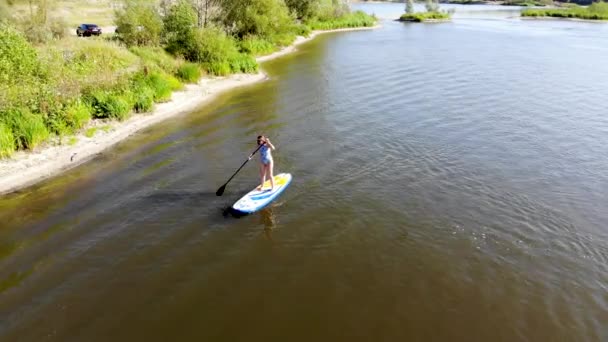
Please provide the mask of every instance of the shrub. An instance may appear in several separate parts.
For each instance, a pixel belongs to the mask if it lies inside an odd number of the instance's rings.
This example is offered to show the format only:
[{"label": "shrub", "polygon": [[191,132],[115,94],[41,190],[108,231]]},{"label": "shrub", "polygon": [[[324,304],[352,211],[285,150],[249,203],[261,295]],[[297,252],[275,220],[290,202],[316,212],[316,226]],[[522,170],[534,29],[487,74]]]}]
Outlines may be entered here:
[{"label": "shrub", "polygon": [[134,89],[133,94],[133,108],[136,112],[140,113],[144,112],[148,112],[152,110],[154,105],[154,97],[155,93],[148,85],[143,85]]},{"label": "shrub", "polygon": [[202,64],[209,74],[215,75],[218,76],[222,76],[229,75],[231,72],[231,64],[226,61],[218,61],[216,62],[204,63]]},{"label": "shrub", "polygon": [[403,14],[400,19],[400,21],[404,21],[421,22],[429,20],[443,20],[450,19],[450,14],[445,12],[418,12],[411,14]]},{"label": "shrub", "polygon": [[105,90],[96,90],[87,95],[87,99],[90,103],[93,109],[93,116],[97,118],[111,118],[121,120],[121,121],[127,118],[131,109],[130,100],[127,94],[122,94]]},{"label": "shrub", "polygon": [[322,19],[318,19],[307,22],[311,29],[316,30],[326,30],[343,28],[366,27],[370,27],[374,25],[376,21],[376,18],[365,13],[361,11],[357,11],[355,12],[341,15],[341,16]]},{"label": "shrub", "polygon": [[168,14],[163,19],[164,23],[163,36],[166,43],[167,52],[179,56],[185,56],[190,49],[191,51],[194,40],[194,31],[196,28],[197,16],[191,4],[185,0],[181,0],[169,8]]},{"label": "shrub", "polygon": [[0,158],[6,158],[11,156],[15,149],[15,142],[14,137],[11,130],[9,126],[1,122],[0,123]]},{"label": "shrub", "polygon": [[77,102],[67,105],[64,112],[65,121],[67,125],[75,130],[81,129],[87,122],[89,122],[92,116],[92,108],[88,105],[82,101],[75,101]]},{"label": "shrub", "polygon": [[193,63],[183,63],[177,71],[177,77],[185,82],[194,83],[198,82],[201,76],[201,71],[198,65]]},{"label": "shrub", "polygon": [[263,38],[251,35],[249,35],[239,42],[241,51],[255,56],[269,54],[276,50],[276,46],[271,42]]},{"label": "shrub", "polygon": [[42,142],[48,138],[49,133],[44,123],[42,116],[33,114],[25,109],[11,109],[3,114],[5,123],[9,125],[13,134],[17,148],[30,149],[34,149]]},{"label": "shrub", "polygon": [[115,23],[117,27],[118,38],[128,46],[141,46],[146,45],[151,46],[155,46],[160,44],[161,33],[163,29],[163,22],[158,12],[154,3],[140,0],[127,0],[123,9],[116,12],[115,19]]},{"label": "shrub", "polygon": [[291,16],[288,8],[283,0],[222,0],[219,5],[223,11],[222,21],[225,27],[229,28],[229,32],[239,37],[244,37],[248,35],[256,35],[262,37],[268,37],[278,33],[292,31],[294,25],[294,18]]},{"label": "shrub", "polygon": [[209,62],[215,62],[224,61],[231,56],[239,53],[234,40],[222,31],[216,28],[209,28],[196,30],[193,35],[191,44],[186,52],[184,56],[189,61],[202,63]]},{"label": "shrub", "polygon": [[8,26],[0,24],[0,85],[4,85],[21,84],[26,79],[28,80],[37,76],[41,72],[41,67],[36,50],[31,45],[26,39],[24,35],[20,33]]},{"label": "shrub", "polygon": [[231,72],[238,73],[240,72],[245,73],[254,73],[258,71],[258,64],[252,56],[243,54],[239,54],[234,56],[228,61],[230,68]]}]

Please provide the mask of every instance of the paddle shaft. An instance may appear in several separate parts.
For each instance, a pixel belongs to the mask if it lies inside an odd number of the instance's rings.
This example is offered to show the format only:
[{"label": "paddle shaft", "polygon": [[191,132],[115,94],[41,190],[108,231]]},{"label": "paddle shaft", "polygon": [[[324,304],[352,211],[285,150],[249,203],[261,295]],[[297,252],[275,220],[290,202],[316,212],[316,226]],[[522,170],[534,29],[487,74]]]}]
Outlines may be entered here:
[{"label": "paddle shaft", "polygon": [[238,173],[247,163],[248,161],[252,159],[252,158],[264,144],[260,144],[257,149],[251,153],[247,159],[236,171],[227,181],[220,189],[225,188],[225,187]]}]

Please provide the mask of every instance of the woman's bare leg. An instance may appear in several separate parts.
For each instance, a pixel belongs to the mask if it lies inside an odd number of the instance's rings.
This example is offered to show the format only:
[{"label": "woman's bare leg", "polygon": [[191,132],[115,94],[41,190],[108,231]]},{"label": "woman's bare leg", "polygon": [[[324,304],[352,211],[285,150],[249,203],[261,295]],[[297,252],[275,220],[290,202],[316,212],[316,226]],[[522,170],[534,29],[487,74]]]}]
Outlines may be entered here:
[{"label": "woman's bare leg", "polygon": [[275,189],[274,188],[274,182],[273,167],[274,165],[273,161],[269,161],[271,162],[267,165],[267,173],[268,177],[270,180],[271,186],[271,190]]},{"label": "woman's bare leg", "polygon": [[260,190],[263,188],[265,181],[266,173],[267,173],[266,169],[266,165],[262,164],[260,164],[260,172],[261,182],[257,189]]}]

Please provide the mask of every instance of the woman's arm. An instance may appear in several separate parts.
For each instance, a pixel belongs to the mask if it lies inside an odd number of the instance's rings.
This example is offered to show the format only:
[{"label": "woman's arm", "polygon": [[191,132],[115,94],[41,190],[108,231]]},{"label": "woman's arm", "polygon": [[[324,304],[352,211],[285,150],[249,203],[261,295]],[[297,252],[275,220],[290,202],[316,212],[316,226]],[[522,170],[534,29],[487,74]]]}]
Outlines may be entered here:
[{"label": "woman's arm", "polygon": [[271,150],[275,150],[275,146],[272,144],[268,138],[265,139],[266,144],[270,147]]}]

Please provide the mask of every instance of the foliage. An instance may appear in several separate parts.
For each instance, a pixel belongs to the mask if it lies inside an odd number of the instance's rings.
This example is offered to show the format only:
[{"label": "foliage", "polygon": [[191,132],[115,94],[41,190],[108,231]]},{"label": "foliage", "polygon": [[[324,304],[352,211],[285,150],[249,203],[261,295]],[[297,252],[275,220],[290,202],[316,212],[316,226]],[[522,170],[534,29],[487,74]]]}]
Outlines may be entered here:
[{"label": "foliage", "polygon": [[18,84],[37,78],[41,71],[41,67],[36,50],[29,44],[24,35],[10,27],[5,25],[0,25],[0,86]]},{"label": "foliage", "polygon": [[238,54],[231,57],[228,61],[231,71],[235,73],[253,73],[257,72],[258,68],[258,64],[252,56],[243,54]]},{"label": "foliage", "polygon": [[129,51],[135,55],[141,58],[145,66],[154,69],[158,69],[168,73],[172,74],[176,73],[180,65],[180,61],[176,59],[165,51],[162,47],[145,47],[135,46],[130,48],[129,47]]},{"label": "foliage", "polygon": [[93,109],[93,116],[97,118],[109,118],[123,120],[127,118],[131,109],[130,100],[127,94],[122,93],[118,91],[104,90],[94,90],[86,96],[87,101],[88,101]]},{"label": "foliage", "polygon": [[309,19],[315,16],[317,12],[319,1],[317,0],[284,0],[289,9],[296,14],[297,19]]},{"label": "foliage", "polygon": [[356,11],[331,20],[322,21],[316,20],[309,22],[308,25],[314,30],[324,30],[344,28],[365,27],[370,27],[376,24],[376,18],[365,13],[361,11]]},{"label": "foliage", "polygon": [[184,57],[189,61],[202,63],[209,62],[214,62],[225,61],[231,56],[239,53],[234,40],[222,31],[216,28],[208,28],[206,29],[198,29],[192,33],[192,41],[188,43],[187,49],[184,53]]},{"label": "foliage", "polygon": [[276,50],[276,46],[271,42],[266,39],[262,38],[252,35],[248,35],[242,39],[239,43],[241,51],[248,54],[255,56],[263,55],[272,53]]},{"label": "foliage", "polygon": [[409,14],[413,14],[414,12],[414,5],[413,0],[406,0],[406,13]]},{"label": "foliage", "polygon": [[404,14],[400,17],[400,21],[421,22],[432,20],[450,20],[450,14],[446,12],[418,12],[411,14]]},{"label": "foliage", "polygon": [[250,35],[256,35],[262,37],[269,37],[280,33],[289,32],[293,30],[295,24],[294,19],[289,12],[288,8],[283,0],[220,0],[220,5],[223,12],[222,20],[229,33],[241,38]]},{"label": "foliage", "polygon": [[178,44],[179,39],[187,35],[191,34],[196,27],[197,19],[197,15],[192,6],[188,0],[179,0],[178,2],[170,7],[168,13],[163,19],[164,26],[163,29],[163,35],[170,47],[172,43]]},{"label": "foliage", "polygon": [[148,112],[152,110],[154,106],[154,102],[155,92],[152,88],[146,85],[141,85],[133,90],[133,109],[138,113]]},{"label": "foliage", "polygon": [[155,46],[159,44],[162,30],[163,30],[163,22],[154,3],[144,0],[125,0],[125,4],[123,9],[117,11],[115,15],[115,23],[117,27],[118,38],[128,46]]},{"label": "foliage", "polygon": [[198,82],[201,76],[201,71],[198,65],[193,63],[184,63],[178,69],[176,74],[178,78],[186,82],[190,83],[194,83]]},{"label": "foliage", "polygon": [[608,20],[608,3],[602,2],[594,3],[587,7],[573,6],[575,7],[557,9],[553,8],[541,9],[526,9],[520,14],[525,17],[547,17],[570,18],[575,18],[591,20]]},{"label": "foliage", "polygon": [[0,158],[6,158],[11,156],[15,149],[15,144],[14,137],[12,131],[9,126],[0,121]]},{"label": "foliage", "polygon": [[219,4],[219,0],[191,0],[194,8],[197,15],[198,28],[207,27],[211,19],[212,9]]},{"label": "foliage", "polygon": [[41,116],[33,114],[28,110],[23,108],[18,108],[16,109],[11,109],[3,113],[0,113],[0,120],[5,123],[11,128],[14,139],[17,148],[29,149],[33,149],[49,137],[49,133]]},{"label": "foliage", "polygon": [[439,6],[437,1],[435,0],[426,0],[425,5],[426,11],[432,13],[439,12]]}]

